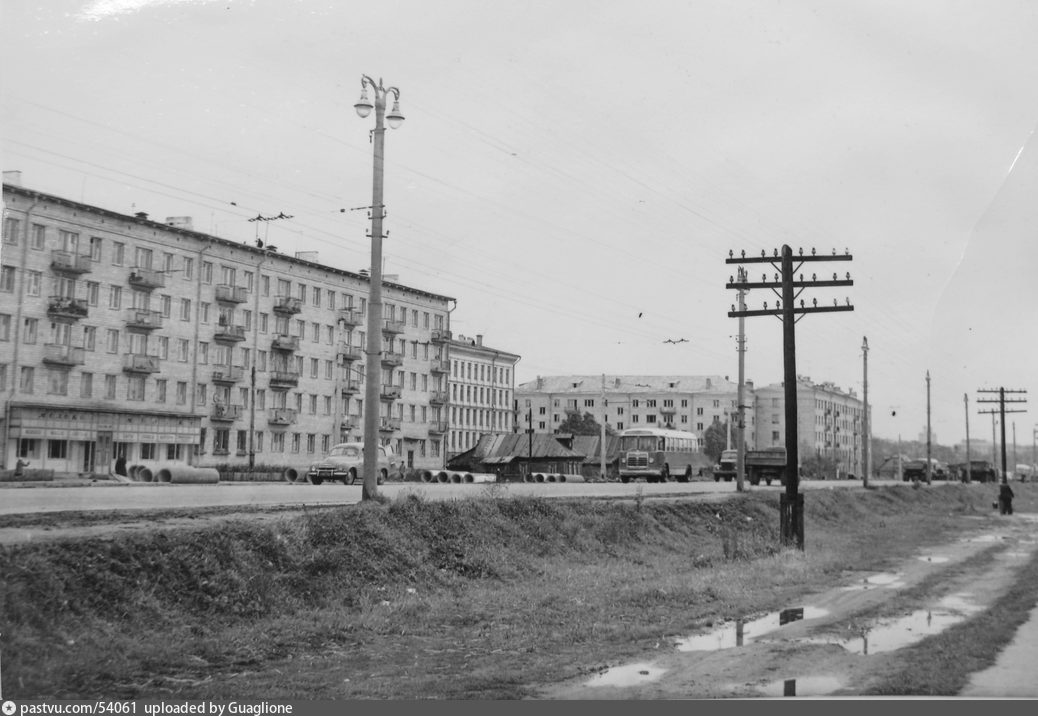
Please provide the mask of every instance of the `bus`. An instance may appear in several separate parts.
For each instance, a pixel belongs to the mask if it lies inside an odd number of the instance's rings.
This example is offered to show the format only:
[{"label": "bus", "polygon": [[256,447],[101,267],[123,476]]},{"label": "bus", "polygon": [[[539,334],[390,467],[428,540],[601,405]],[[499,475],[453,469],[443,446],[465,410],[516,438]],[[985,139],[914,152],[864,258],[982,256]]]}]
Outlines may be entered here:
[{"label": "bus", "polygon": [[624,430],[620,434],[620,452],[619,473],[621,482],[628,483],[631,479],[644,478],[648,482],[665,482],[673,477],[679,482],[689,482],[692,476],[694,464],[698,470],[705,462],[699,447],[699,438],[695,433],[661,428],[633,428]]}]

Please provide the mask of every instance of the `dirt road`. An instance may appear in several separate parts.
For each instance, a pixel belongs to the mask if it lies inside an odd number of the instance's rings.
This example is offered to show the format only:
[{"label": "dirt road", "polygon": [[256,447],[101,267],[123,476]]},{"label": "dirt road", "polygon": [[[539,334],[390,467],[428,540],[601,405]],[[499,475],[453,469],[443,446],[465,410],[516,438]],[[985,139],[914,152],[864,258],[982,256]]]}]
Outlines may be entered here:
[{"label": "dirt road", "polygon": [[[661,643],[638,662],[622,664],[592,676],[543,689],[540,698],[577,699],[658,699],[791,696],[843,696],[860,694],[891,654],[987,609],[1013,583],[1015,567],[1032,558],[1038,549],[1038,515],[1017,514],[991,528],[975,517],[977,528],[955,541],[919,553],[887,573],[852,573],[843,586],[808,595],[782,612],[753,616],[746,621],[718,624],[709,632]],[[1038,697],[1033,661],[999,660],[1000,669],[977,676],[967,693],[975,697]],[[907,602],[899,598],[897,610],[884,606],[924,583],[935,585]],[[1021,641],[1038,632],[1033,623],[1018,631]],[[975,559],[986,552],[990,558]]]}]

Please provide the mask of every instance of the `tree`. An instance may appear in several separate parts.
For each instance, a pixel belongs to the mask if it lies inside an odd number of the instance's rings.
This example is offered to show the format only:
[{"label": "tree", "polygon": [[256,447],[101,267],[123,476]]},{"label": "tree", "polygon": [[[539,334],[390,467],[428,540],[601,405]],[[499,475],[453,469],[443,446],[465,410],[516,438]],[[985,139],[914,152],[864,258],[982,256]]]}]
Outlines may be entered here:
[{"label": "tree", "polygon": [[[561,423],[555,432],[577,435],[590,435],[597,436],[601,434],[601,427],[592,414],[586,411],[582,416],[578,411],[568,412],[566,420]],[[616,433],[610,426],[606,425],[606,435],[612,435]]]},{"label": "tree", "polygon": [[703,451],[714,463],[718,462],[722,452],[727,446],[727,423],[714,422],[704,431],[703,438],[704,445]]}]

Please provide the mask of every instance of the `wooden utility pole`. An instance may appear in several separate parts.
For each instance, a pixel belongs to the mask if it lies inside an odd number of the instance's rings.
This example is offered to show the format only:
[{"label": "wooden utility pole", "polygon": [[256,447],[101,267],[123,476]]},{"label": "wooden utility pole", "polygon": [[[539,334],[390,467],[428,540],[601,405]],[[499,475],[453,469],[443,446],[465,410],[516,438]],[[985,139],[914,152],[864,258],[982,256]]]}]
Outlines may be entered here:
[{"label": "wooden utility pole", "polygon": [[969,420],[968,394],[964,394],[965,417],[966,423],[966,482],[967,484],[971,483],[972,479],[971,452],[970,447]]},{"label": "wooden utility pole", "polygon": [[867,337],[863,337],[863,342],[862,346],[863,354],[863,487],[867,489],[869,486],[870,462],[869,405],[868,402],[868,372],[867,368],[868,346]]},{"label": "wooden utility pole", "polygon": [[803,314],[854,310],[848,298],[846,305],[818,306],[816,298],[809,307],[801,298],[799,307],[795,307],[795,301],[805,288],[847,286],[853,285],[849,273],[841,280],[835,272],[831,280],[819,280],[814,273],[808,281],[801,273],[798,279],[794,274],[807,262],[834,261],[851,261],[851,254],[837,255],[834,249],[831,256],[816,255],[814,249],[808,257],[800,250],[794,267],[793,250],[787,245],[782,245],[781,254],[777,248],[769,258],[763,250],[760,257],[747,257],[743,251],[737,259],[730,250],[726,264],[769,263],[779,272],[774,275],[774,281],[768,282],[766,273],[760,282],[748,282],[744,271],[739,271],[738,280],[731,276],[726,288],[741,291],[756,288],[771,289],[780,298],[774,309],[769,309],[765,301],[763,309],[747,310],[740,305],[738,309],[733,305],[727,316],[736,318],[767,315],[779,317],[783,325],[783,348],[786,464],[785,471],[785,490],[780,499],[780,532],[782,543],[804,550],[803,495],[798,492],[799,482],[797,387],[795,344],[795,323]]},{"label": "wooden utility pole", "polygon": [[[1008,478],[1006,461],[1006,442],[1005,413],[1021,413],[1027,411],[1023,409],[1005,409],[1006,403],[1015,404],[1027,403],[1025,398],[1007,399],[1005,394],[1025,394],[1027,390],[1011,390],[1001,387],[997,389],[978,389],[978,393],[999,393],[998,399],[978,399],[977,403],[999,403],[998,411],[1001,425],[1001,455],[1002,483],[1008,483]],[[983,413],[991,413],[993,418],[996,411],[994,409],[987,411],[979,411]]]},{"label": "wooden utility pole", "polygon": [[926,451],[927,462],[926,469],[926,482],[928,485],[932,484],[931,441],[931,413],[930,390],[930,374],[928,369],[926,375],[926,382],[927,390],[926,394],[927,400]]},{"label": "wooden utility pole", "polygon": [[606,451],[606,426],[607,412],[605,386],[605,373],[602,377],[600,401],[601,400],[600,448],[600,477],[604,482],[607,476],[606,472],[607,468]]},{"label": "wooden utility pole", "polygon": [[[737,414],[736,452],[736,490],[740,492],[744,491],[745,459],[745,415],[744,394],[745,372],[745,343],[744,316],[739,316],[738,321],[738,340],[737,349],[739,354],[738,359]],[[737,291],[739,311],[745,311],[745,289],[741,288]],[[746,281],[745,269],[741,266],[737,268],[740,281]]]}]

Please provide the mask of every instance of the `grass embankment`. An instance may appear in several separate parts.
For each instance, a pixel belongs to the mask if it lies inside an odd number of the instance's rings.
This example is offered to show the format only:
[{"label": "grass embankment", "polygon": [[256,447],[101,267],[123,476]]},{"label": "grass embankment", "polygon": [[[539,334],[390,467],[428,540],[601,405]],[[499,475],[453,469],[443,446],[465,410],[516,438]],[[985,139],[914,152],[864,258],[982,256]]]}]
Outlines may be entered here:
[{"label": "grass embankment", "polygon": [[[411,497],[385,505],[367,504],[260,524],[242,521],[201,529],[10,547],[0,551],[0,605],[5,695],[9,698],[258,698],[333,699],[358,698],[514,698],[532,695],[531,686],[574,676],[639,654],[717,620],[777,609],[806,591],[838,580],[845,569],[877,569],[961,527],[963,514],[991,514],[992,486],[936,486],[922,489],[834,490],[806,495],[806,551],[777,549],[778,495],[758,492],[735,496],[724,504],[640,501],[629,503],[500,498],[500,488],[488,489],[486,499],[434,503]],[[1018,509],[1034,511],[1038,490],[1030,485],[1017,487]],[[979,669],[994,658],[994,647],[971,663]],[[1021,594],[1010,610],[1019,616],[1028,601]],[[906,692],[896,686],[872,685],[877,691]]]}]

